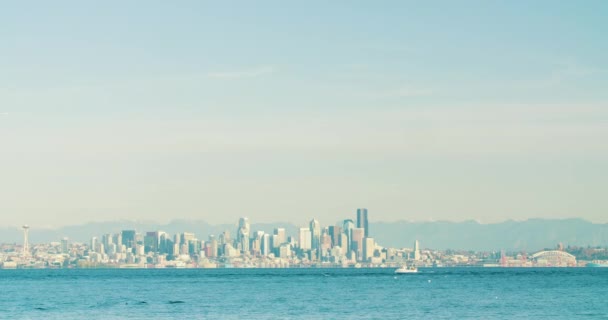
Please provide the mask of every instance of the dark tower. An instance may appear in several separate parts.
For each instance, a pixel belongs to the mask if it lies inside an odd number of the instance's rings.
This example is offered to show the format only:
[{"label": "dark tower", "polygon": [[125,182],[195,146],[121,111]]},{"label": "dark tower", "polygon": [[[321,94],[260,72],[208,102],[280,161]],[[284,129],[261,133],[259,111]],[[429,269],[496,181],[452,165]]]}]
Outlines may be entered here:
[{"label": "dark tower", "polygon": [[367,237],[369,236],[368,217],[367,209],[365,208],[360,208],[358,209],[357,210],[357,228],[363,228],[364,230],[364,236]]},{"label": "dark tower", "polygon": [[135,230],[123,230],[122,233],[122,244],[124,244],[125,245],[127,249],[135,248],[136,242],[136,234]]}]

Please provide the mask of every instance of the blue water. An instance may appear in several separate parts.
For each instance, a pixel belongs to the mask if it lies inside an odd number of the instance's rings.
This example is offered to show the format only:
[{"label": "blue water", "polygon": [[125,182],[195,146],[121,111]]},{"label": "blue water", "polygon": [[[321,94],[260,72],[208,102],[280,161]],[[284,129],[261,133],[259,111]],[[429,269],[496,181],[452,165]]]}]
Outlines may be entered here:
[{"label": "blue water", "polygon": [[453,319],[457,318],[496,319],[532,318],[539,319],[608,319],[608,268],[516,269],[490,268],[438,268],[423,269],[417,274],[395,276],[392,269],[156,269],[127,270],[123,269],[71,270],[0,270],[0,319],[218,319],[411,319]]}]

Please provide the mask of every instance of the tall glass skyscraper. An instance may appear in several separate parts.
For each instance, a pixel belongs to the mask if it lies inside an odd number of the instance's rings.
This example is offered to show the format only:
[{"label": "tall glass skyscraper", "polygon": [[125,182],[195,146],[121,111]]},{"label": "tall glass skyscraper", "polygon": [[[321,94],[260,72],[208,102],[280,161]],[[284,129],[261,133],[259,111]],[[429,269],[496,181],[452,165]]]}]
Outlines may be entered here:
[{"label": "tall glass skyscraper", "polygon": [[248,218],[242,217],[244,218],[240,218],[239,223],[239,227],[237,231],[237,245],[244,254],[248,254],[250,250],[249,245],[250,224]]},{"label": "tall glass skyscraper", "polygon": [[310,221],[309,226],[310,230],[312,234],[312,249],[319,249],[320,243],[321,231],[321,227],[319,221],[315,219],[314,219]]},{"label": "tall glass skyscraper", "polygon": [[316,250],[316,256],[319,260],[321,256],[321,226],[318,220],[314,219],[310,221],[309,227],[311,232],[312,240],[312,249]]},{"label": "tall glass skyscraper", "polygon": [[367,237],[369,236],[368,216],[367,209],[365,208],[360,208],[358,209],[357,210],[357,228],[363,228],[364,230],[364,236]]},{"label": "tall glass skyscraper", "polygon": [[135,248],[136,242],[136,234],[135,230],[123,230],[122,233],[122,244],[124,244],[125,245],[127,249]]},{"label": "tall glass skyscraper", "polygon": [[352,235],[352,231],[355,227],[355,226],[354,222],[350,219],[346,219],[343,223],[343,231],[345,234],[347,238],[346,244],[342,243],[343,249],[345,249],[345,252],[351,252],[349,251],[353,249],[351,247]]}]

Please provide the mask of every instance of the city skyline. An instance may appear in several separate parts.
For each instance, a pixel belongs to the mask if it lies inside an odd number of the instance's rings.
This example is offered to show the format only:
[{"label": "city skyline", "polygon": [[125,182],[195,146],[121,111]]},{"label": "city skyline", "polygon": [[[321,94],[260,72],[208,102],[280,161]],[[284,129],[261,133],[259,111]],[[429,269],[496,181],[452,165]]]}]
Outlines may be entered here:
[{"label": "city skyline", "polygon": [[73,242],[67,237],[48,243],[37,243],[29,245],[29,225],[22,226],[23,241],[21,245],[0,243],[0,269],[61,268],[292,268],[391,268],[408,265],[412,268],[421,267],[467,266],[488,267],[588,267],[599,266],[607,256],[605,246],[585,247],[565,245],[560,241],[554,249],[547,248],[528,253],[527,249],[511,251],[501,250],[482,251],[466,249],[456,249],[440,250],[421,247],[418,239],[411,241],[412,246],[385,246],[372,237],[368,224],[368,212],[366,208],[357,208],[357,225],[348,217],[334,224],[324,225],[314,217],[307,226],[302,226],[294,233],[287,232],[285,228],[275,227],[269,232],[253,228],[249,218],[241,216],[233,230],[225,229],[218,234],[204,234],[200,237],[194,232],[182,230],[173,234],[159,229],[149,230],[123,229],[117,232],[99,230],[85,243]]},{"label": "city skyline", "polygon": [[[435,249],[466,248],[474,250],[486,250],[498,248],[517,250],[537,249],[550,247],[559,242],[577,246],[602,246],[608,238],[608,224],[596,224],[580,219],[532,219],[520,222],[509,221],[493,224],[482,224],[472,221],[467,221],[455,223],[442,221],[428,222],[407,222],[403,221],[391,222],[372,221],[370,225],[378,242],[389,246],[398,247],[419,239]],[[238,222],[214,225],[198,220],[174,220],[167,224],[121,221],[94,223],[69,226],[55,229],[33,228],[31,238],[34,243],[52,242],[61,237],[66,237],[79,242],[88,242],[91,234],[97,234],[99,229],[114,232],[122,232],[126,229],[135,230],[141,234],[146,230],[160,230],[170,233],[188,232],[195,234],[219,235],[228,230],[237,230],[233,237],[241,247],[245,246],[243,240],[253,237],[259,232],[271,233],[277,228],[283,230],[281,239],[286,238],[286,234],[294,235],[299,239],[302,231],[311,233],[306,239],[307,247],[314,247],[313,238],[319,243],[323,241],[318,236],[322,231],[332,235],[332,243],[349,242],[356,237],[361,242],[365,236],[365,230],[357,227],[356,220],[348,217],[334,222],[309,218],[307,222],[295,224],[291,223],[266,223],[253,220],[252,224],[247,216],[240,218]],[[11,243],[22,237],[22,229],[30,230],[30,225],[17,228],[0,228],[0,243]],[[125,236],[125,243],[133,240],[133,235]],[[314,236],[311,230],[318,230]],[[103,239],[99,233],[98,238]]]},{"label": "city skyline", "polygon": [[52,226],[121,219],[167,221],[167,217],[226,223],[247,214],[259,221],[295,221],[312,215],[334,221],[358,206],[373,208],[375,221],[434,219],[453,221],[476,220],[486,223],[533,218],[582,218],[599,223],[608,223],[608,204],[603,193],[608,187],[608,78],[607,1],[589,0],[583,4],[542,0],[497,2],[476,1],[423,3],[406,1],[330,3],[321,0],[302,3],[265,2],[217,3],[187,0],[179,3],[106,1],[96,4],[69,0],[60,5],[44,1],[6,3],[0,12],[0,177],[0,226],[19,226],[24,223]]}]

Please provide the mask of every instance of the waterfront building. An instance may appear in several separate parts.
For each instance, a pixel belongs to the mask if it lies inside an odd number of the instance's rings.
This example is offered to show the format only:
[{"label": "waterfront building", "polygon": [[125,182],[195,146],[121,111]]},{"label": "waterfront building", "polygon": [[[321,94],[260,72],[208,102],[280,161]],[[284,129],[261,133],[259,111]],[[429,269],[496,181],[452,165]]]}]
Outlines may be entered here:
[{"label": "waterfront building", "polygon": [[536,266],[547,267],[571,267],[576,266],[576,258],[575,256],[564,251],[562,246],[561,250],[557,250],[541,251],[534,254],[530,257]]}]

